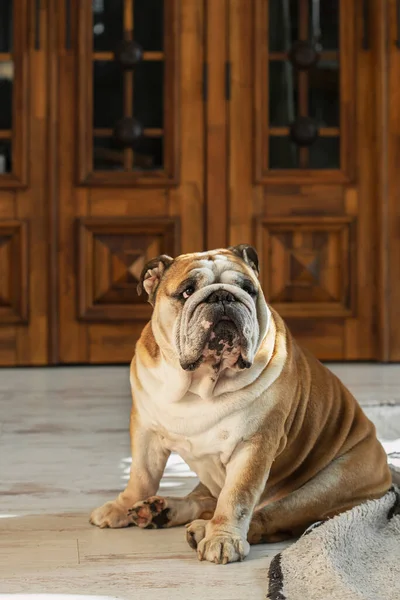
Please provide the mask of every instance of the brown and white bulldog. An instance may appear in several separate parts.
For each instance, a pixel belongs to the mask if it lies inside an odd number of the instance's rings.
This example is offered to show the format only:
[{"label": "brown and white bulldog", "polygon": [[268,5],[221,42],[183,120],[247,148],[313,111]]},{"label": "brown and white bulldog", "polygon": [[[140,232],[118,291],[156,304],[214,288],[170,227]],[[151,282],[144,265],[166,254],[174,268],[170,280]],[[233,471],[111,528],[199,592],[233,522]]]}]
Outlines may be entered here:
[{"label": "brown and white bulldog", "polygon": [[[278,541],[301,533],[312,523],[325,519],[367,500],[382,496],[392,483],[385,453],[377,439],[374,425],[369,421],[352,395],[334,375],[309,353],[298,346],[281,318],[266,302],[259,283],[257,253],[251,246],[241,245],[233,248],[183,255],[174,259],[164,255],[152,260],[144,269],[139,289],[144,288],[154,309],[151,321],[144,329],[131,364],[131,384],[133,399],[130,427],[132,451],[132,463],[129,484],[118,498],[93,511],[90,522],[101,527],[123,527],[133,524],[143,527],[169,527],[187,524],[187,542],[197,550],[199,559],[220,563],[242,560],[249,553],[249,544]],[[177,452],[198,476],[201,482],[189,496],[181,498],[155,496],[170,452]]]}]

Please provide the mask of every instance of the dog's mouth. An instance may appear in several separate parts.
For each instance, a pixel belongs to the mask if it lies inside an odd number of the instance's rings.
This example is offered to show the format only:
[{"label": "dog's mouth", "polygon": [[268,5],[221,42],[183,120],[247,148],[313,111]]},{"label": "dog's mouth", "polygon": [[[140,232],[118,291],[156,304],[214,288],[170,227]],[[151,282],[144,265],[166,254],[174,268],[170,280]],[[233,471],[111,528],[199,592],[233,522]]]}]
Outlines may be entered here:
[{"label": "dog's mouth", "polygon": [[259,330],[255,305],[252,299],[242,290],[226,284],[222,287],[218,284],[208,286],[192,295],[185,304],[182,312],[176,323],[175,337],[181,368],[187,371],[194,371],[204,362],[218,365],[218,369],[231,368],[243,369],[251,367],[254,357],[254,349]]},{"label": "dog's mouth", "polygon": [[222,367],[227,368],[232,368],[236,367],[240,369],[250,368],[251,363],[242,357],[242,345],[240,332],[237,325],[233,319],[226,315],[222,315],[210,328],[210,332],[203,349],[202,353],[196,361],[191,363],[180,363],[183,369],[189,371],[195,371],[202,363],[209,363],[216,372],[220,371]]}]

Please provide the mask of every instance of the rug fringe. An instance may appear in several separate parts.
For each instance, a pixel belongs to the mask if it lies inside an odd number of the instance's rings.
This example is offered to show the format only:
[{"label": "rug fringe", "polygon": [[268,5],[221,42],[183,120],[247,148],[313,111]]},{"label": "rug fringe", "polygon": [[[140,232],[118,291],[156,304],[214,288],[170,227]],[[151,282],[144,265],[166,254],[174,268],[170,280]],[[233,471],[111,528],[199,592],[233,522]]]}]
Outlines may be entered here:
[{"label": "rug fringe", "polygon": [[281,553],[278,553],[273,559],[270,564],[268,576],[269,580],[269,588],[268,590],[267,599],[272,600],[287,600],[283,593],[283,575],[281,567]]}]

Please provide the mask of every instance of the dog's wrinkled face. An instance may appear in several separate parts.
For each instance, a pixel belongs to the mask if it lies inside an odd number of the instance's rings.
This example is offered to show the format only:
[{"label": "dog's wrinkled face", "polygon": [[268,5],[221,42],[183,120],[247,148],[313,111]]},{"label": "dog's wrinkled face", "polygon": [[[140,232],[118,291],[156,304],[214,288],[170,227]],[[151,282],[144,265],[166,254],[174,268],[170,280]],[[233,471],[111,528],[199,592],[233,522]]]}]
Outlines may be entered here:
[{"label": "dog's wrinkled face", "polygon": [[251,366],[260,342],[266,331],[268,317],[267,310],[258,279],[258,260],[256,252],[252,247],[241,245],[233,248],[178,256],[175,260],[166,256],[159,257],[147,265],[143,271],[141,284],[147,292],[154,309],[152,320],[153,332],[160,347],[177,354],[181,367],[191,372],[205,362],[210,363],[217,373],[222,368],[244,369]]}]

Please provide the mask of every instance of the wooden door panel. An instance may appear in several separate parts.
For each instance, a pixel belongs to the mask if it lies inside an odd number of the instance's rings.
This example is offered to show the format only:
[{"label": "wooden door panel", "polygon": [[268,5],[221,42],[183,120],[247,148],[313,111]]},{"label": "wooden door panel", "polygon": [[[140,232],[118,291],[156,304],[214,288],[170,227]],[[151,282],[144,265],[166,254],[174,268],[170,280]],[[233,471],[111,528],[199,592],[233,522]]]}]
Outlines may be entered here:
[{"label": "wooden door panel", "polygon": [[[381,81],[382,86],[387,85],[388,111],[387,118],[382,129],[382,151],[378,159],[382,161],[385,169],[381,189],[383,197],[388,193],[388,201],[384,203],[380,219],[383,240],[381,245],[382,251],[380,266],[381,300],[385,311],[383,324],[386,334],[383,341],[386,360],[400,362],[400,203],[399,199],[400,187],[400,39],[400,6],[396,0],[389,0],[387,13],[388,25],[381,40],[381,53],[383,57],[384,76]],[[389,50],[386,58],[387,49]]]},{"label": "wooden door panel", "polygon": [[46,40],[47,20],[38,25],[40,14],[31,0],[9,0],[1,3],[0,10],[1,27],[0,32],[0,365],[19,365],[46,364],[48,356],[47,313],[48,294],[47,268],[48,248],[47,244],[46,179],[45,151],[46,143]]},{"label": "wooden door panel", "polygon": [[297,338],[322,359],[372,359],[377,357],[374,323],[375,278],[374,229],[373,206],[376,201],[374,172],[375,134],[374,107],[366,87],[373,88],[374,58],[372,47],[362,46],[362,16],[359,3],[340,0],[328,3],[316,3],[306,0],[283,3],[277,0],[254,0],[251,12],[245,0],[231,0],[229,57],[232,65],[232,94],[230,104],[230,225],[230,243],[253,242],[259,249],[262,271],[262,283],[268,300],[284,317]]},{"label": "wooden door panel", "polygon": [[[101,3],[75,3],[73,23],[78,23],[80,27],[71,29],[71,48],[61,50],[59,71],[63,118],[58,140],[60,215],[59,295],[60,317],[59,360],[64,363],[73,362],[91,363],[125,362],[131,359],[135,342],[151,312],[145,298],[136,296],[137,282],[146,260],[160,253],[175,254],[196,250],[204,246],[204,142],[203,65],[204,24],[203,5],[195,0],[125,0],[118,2],[106,0]],[[79,147],[78,157],[73,153],[77,139]]]},{"label": "wooden door panel", "polygon": [[270,301],[283,317],[313,318],[318,317],[348,317],[353,315],[354,293],[351,284],[354,279],[354,254],[352,250],[354,235],[354,225],[352,217],[278,217],[273,219],[265,219],[257,223],[256,243],[262,257],[261,274],[265,292]]},{"label": "wooden door panel", "polygon": [[2,221],[0,225],[0,319],[1,323],[13,323],[23,325],[28,323],[28,312],[29,302],[27,281],[28,283],[28,257],[27,234],[27,223],[22,221]]},{"label": "wooden door panel", "polygon": [[145,264],[154,257],[163,254],[174,256],[179,253],[179,221],[175,219],[145,219],[122,217],[89,217],[80,219],[78,223],[79,231],[79,319],[84,322],[89,321],[104,323],[139,321],[150,320],[152,310],[144,295],[139,297],[137,293],[137,285]]}]

